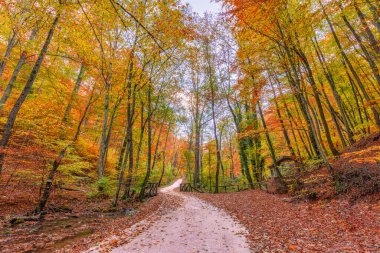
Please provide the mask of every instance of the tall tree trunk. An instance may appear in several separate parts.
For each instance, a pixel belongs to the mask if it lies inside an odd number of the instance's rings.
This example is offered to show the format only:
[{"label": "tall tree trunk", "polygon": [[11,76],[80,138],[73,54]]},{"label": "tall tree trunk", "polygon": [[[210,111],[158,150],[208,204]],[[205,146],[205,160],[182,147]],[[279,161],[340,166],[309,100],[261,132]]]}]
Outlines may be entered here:
[{"label": "tall tree trunk", "polygon": [[76,82],[72,92],[67,106],[63,117],[62,122],[66,123],[68,120],[73,104],[80,88],[83,77],[85,70],[84,64],[82,63],[80,67],[79,74],[78,74]]},{"label": "tall tree trunk", "polygon": [[158,151],[158,147],[160,143],[161,139],[162,132],[163,128],[163,124],[161,124],[158,134],[157,140],[156,143],[154,150],[153,160],[152,163],[151,170],[154,170],[157,159]]},{"label": "tall tree trunk", "polygon": [[151,171],[151,166],[152,158],[151,160],[152,146],[152,128],[151,124],[152,112],[152,97],[151,99],[152,93],[152,84],[149,84],[148,89],[148,117],[147,121],[148,135],[148,141],[147,146],[148,144],[147,153],[147,158],[146,173],[142,184],[140,190],[140,195],[139,197],[141,202],[145,197],[145,189],[149,180],[150,175]]},{"label": "tall tree trunk", "polygon": [[240,139],[238,142],[239,153],[242,170],[243,171],[245,176],[247,179],[250,186],[251,188],[253,185],[253,181],[249,168],[248,158],[246,153],[248,148],[246,139]]},{"label": "tall tree trunk", "polygon": [[325,134],[327,141],[330,150],[334,156],[338,155],[339,153],[336,149],[332,141],[332,140],[328,124],[327,123],[320,98],[318,89],[317,89],[315,80],[308,60],[306,56],[303,51],[298,50],[300,57],[302,60],[307,71],[307,73],[308,79],[313,91],[314,97],[316,101],[319,114]]},{"label": "tall tree trunk", "polygon": [[[27,53],[24,49],[24,51],[22,51],[21,56],[14,70],[6,88],[0,100],[0,111],[2,110],[4,106],[12,91],[15,82],[21,69],[25,62],[27,57]],[[38,29],[33,29],[30,37],[29,38],[28,44],[30,44],[34,39],[38,31]],[[1,73],[0,75],[1,77]]]},{"label": "tall tree trunk", "polygon": [[[297,148],[297,151],[300,158],[301,156],[300,149],[298,146],[297,139],[294,128],[293,129],[293,124],[295,124],[296,128],[298,128],[297,124],[294,119],[286,102],[283,98],[282,101],[282,102],[284,106],[286,114],[289,119],[289,121],[292,133],[293,138]],[[299,130],[299,136],[309,159],[313,158],[312,157],[311,153],[308,148]],[[279,91],[281,98],[283,95],[282,90],[280,86],[279,87]],[[277,78],[277,76],[274,77],[276,77],[276,81],[279,82],[279,81]]]},{"label": "tall tree trunk", "polygon": [[[366,18],[364,14],[360,9],[357,4],[355,0],[354,2],[354,6],[361,23],[366,33],[371,46],[375,52],[376,56],[376,57],[380,57],[380,47],[379,43],[376,39],[374,35],[368,25],[366,21]],[[379,23],[379,20],[377,20],[377,23]]]},{"label": "tall tree trunk", "polygon": [[[109,107],[110,89],[110,80],[109,76],[107,76],[105,84],[105,89],[106,87],[105,94],[105,99],[103,117],[102,129],[101,136],[100,149],[98,163],[98,179],[100,180],[103,178],[104,168],[107,146],[106,147],[107,141],[107,135],[109,111]],[[103,191],[103,189],[99,188],[99,191]]]},{"label": "tall tree trunk", "polygon": [[268,131],[264,117],[261,106],[260,101],[258,101],[257,104],[260,116],[264,130],[266,139],[270,153],[271,158],[273,163],[274,169],[278,177],[282,178],[282,175],[279,169],[278,169],[276,156],[274,148],[268,132]]},{"label": "tall tree trunk", "polygon": [[[131,105],[131,96],[132,91],[131,86],[131,82],[129,79],[127,86],[128,86],[127,105],[127,123],[126,142],[127,144],[125,150],[124,155],[121,172],[120,173],[114,201],[113,206],[117,206],[121,188],[124,178],[124,176],[127,164],[128,157],[133,159],[133,154],[131,142],[132,142],[132,121],[133,117]],[[112,128],[112,123],[114,118],[114,114],[115,113],[113,113],[109,131],[109,133],[107,137],[107,147],[109,144],[110,136],[110,132]],[[114,112],[116,111],[116,108],[114,108]]]},{"label": "tall tree trunk", "polygon": [[[361,91],[362,91],[363,95],[367,102],[371,103],[371,99],[366,90],[359,76],[348,58],[341,45],[340,41],[337,36],[335,32],[335,30],[329,17],[326,12],[324,7],[320,0],[319,1],[319,3],[321,7],[327,22],[333,35],[335,41],[341,54],[344,61],[348,66],[348,67],[353,75]],[[380,127],[380,116],[378,112],[373,104],[370,104],[371,109],[377,126]]]},{"label": "tall tree trunk", "polygon": [[230,178],[233,179],[235,178],[234,171],[234,166],[235,168],[234,163],[233,154],[234,154],[233,150],[232,135],[231,133],[230,135],[229,140],[229,144],[230,160],[231,160],[230,163],[231,163],[230,166]]},{"label": "tall tree trunk", "polygon": [[[249,169],[248,160],[246,152],[247,147],[244,139],[238,139],[238,148],[240,161],[241,169],[242,174],[246,177],[251,188],[252,186],[253,188],[253,182]],[[232,105],[228,95],[227,94],[226,98],[229,110],[233,118],[236,129],[236,130],[238,137],[241,130],[241,126],[240,125],[243,117],[241,111],[237,105],[237,107],[236,113]]]},{"label": "tall tree trunk", "polygon": [[[137,172],[139,168],[140,162],[140,158],[144,136],[146,125],[144,119],[144,104],[145,103],[141,102],[140,119],[140,125],[141,123],[140,129],[140,133],[136,154],[135,165],[133,165],[133,156],[128,157],[130,160],[129,165],[133,167],[129,167],[129,173],[127,179],[126,185],[125,186],[125,190],[123,195],[123,199],[124,199],[129,196],[130,196],[130,190],[132,179],[132,172],[135,171]],[[131,154],[132,154],[133,148],[133,143],[131,142],[130,145]],[[131,135],[131,140],[132,140],[133,135]]]},{"label": "tall tree trunk", "polygon": [[271,81],[270,80],[270,85],[273,93],[275,106],[275,109],[280,122],[280,124],[285,140],[287,147],[290,153],[290,155],[294,157],[295,155],[294,149],[292,147],[288,132],[287,131],[285,127],[281,112],[277,101],[277,96],[275,90]]},{"label": "tall tree trunk", "polygon": [[221,157],[219,139],[217,133],[216,115],[215,108],[216,94],[216,90],[214,76],[214,71],[212,63],[212,56],[210,50],[210,45],[208,41],[205,42],[206,50],[205,54],[206,52],[207,70],[208,79],[209,83],[211,92],[211,110],[212,114],[213,130],[214,140],[215,138],[216,152],[217,160],[215,176],[215,188],[214,192],[217,193],[219,192],[219,179],[220,169],[222,165],[222,161]]},{"label": "tall tree trunk", "polygon": [[2,75],[5,68],[5,66],[8,60],[12,50],[14,47],[17,41],[17,33],[12,31],[10,37],[8,41],[7,47],[4,55],[0,62],[0,79]]},{"label": "tall tree trunk", "polygon": [[193,178],[194,183],[194,187],[198,187],[200,182],[199,173],[200,175],[200,144],[201,146],[200,139],[200,126],[198,116],[196,120],[195,118],[195,152],[194,171],[194,180]]},{"label": "tall tree trunk", "polygon": [[[301,89],[301,80],[300,78],[301,74],[297,68],[299,64],[295,61],[290,49],[286,41],[281,26],[277,20],[277,25],[278,29],[281,34],[282,39],[284,42],[283,49],[285,50],[284,57],[287,57],[289,64],[285,64],[285,73],[288,80],[291,85],[297,101],[301,110],[304,119],[307,125],[308,132],[310,141],[312,145],[312,149],[313,149],[317,157],[324,157],[323,151],[317,137],[310,113],[308,109],[307,102]],[[279,57],[281,58],[281,54]]]},{"label": "tall tree trunk", "polygon": [[314,38],[313,45],[317,54],[318,59],[322,67],[323,71],[324,74],[329,84],[333,94],[336,103],[337,103],[340,114],[342,118],[346,133],[347,133],[348,138],[351,145],[354,143],[353,134],[349,126],[348,122],[347,117],[343,109],[342,100],[336,88],[336,86],[335,81],[331,72],[326,63],[325,57],[324,56],[320,48],[316,39],[317,38]]},{"label": "tall tree trunk", "polygon": [[170,123],[167,129],[167,135],[166,133],[164,148],[163,153],[162,164],[162,168],[160,178],[158,184],[158,186],[160,186],[164,175],[165,173],[165,166],[166,154],[166,150],[169,137],[170,130],[171,128]]},{"label": "tall tree trunk", "polygon": [[[251,136],[246,138],[247,145],[248,149],[247,151],[250,152],[250,160],[254,177],[257,182],[261,181],[260,157],[260,155],[258,151],[259,150],[257,146],[259,137],[255,136],[253,137]],[[259,129],[259,125],[256,111],[253,111],[251,107],[246,100],[244,105],[246,113],[246,119],[248,124],[253,126],[254,131]],[[254,80],[254,78],[252,75],[252,80]]]},{"label": "tall tree trunk", "polygon": [[217,160],[215,176],[215,193],[218,193],[219,189],[219,176],[221,164],[222,162],[220,150],[219,141],[217,133],[216,115],[215,110],[215,101],[216,97],[214,84],[212,79],[211,66],[209,66],[210,71],[209,73],[210,77],[211,95],[211,107],[212,113],[213,129],[213,133],[215,141],[216,149]]},{"label": "tall tree trunk", "polygon": [[376,28],[379,35],[380,33],[380,12],[377,7],[372,4],[370,0],[366,0],[366,2],[369,8],[372,13],[373,19],[372,18],[372,23]]},{"label": "tall tree trunk", "polygon": [[[354,36],[360,47],[364,55],[364,57],[371,69],[372,73],[374,76],[377,82],[377,84],[380,88],[380,75],[379,70],[373,58],[374,57],[376,57],[376,55],[374,56],[370,54],[363,42],[361,37],[360,36],[352,26],[345,15],[343,14],[342,13],[342,18],[344,21],[346,25]],[[378,53],[380,53],[380,50],[379,52],[375,52],[375,54]],[[340,6],[341,9],[343,10],[344,9]]]},{"label": "tall tree trunk", "polygon": [[114,105],[112,110],[111,113],[110,121],[106,137],[105,146],[105,153],[103,161],[103,172],[106,168],[107,158],[108,156],[109,146],[111,139],[113,128],[117,110],[122,100],[122,98],[119,98]]},{"label": "tall tree trunk", "polygon": [[128,118],[125,125],[124,136],[121,145],[118,157],[118,161],[116,165],[116,171],[120,171],[121,168],[124,160],[124,157],[127,146],[128,136],[128,131],[129,127],[128,122]]},{"label": "tall tree trunk", "polygon": [[[313,129],[314,128],[313,123],[311,119],[311,117],[307,107],[305,98],[299,86],[300,82],[299,78],[297,74],[295,74],[295,79],[292,75],[289,69],[286,69],[286,74],[287,78],[292,86],[294,90],[294,95],[301,111],[302,116],[305,120],[308,132],[308,136],[310,141],[312,150],[313,150],[316,155],[316,157],[321,157],[321,152],[324,152],[319,149],[320,146],[315,132]],[[292,71],[296,72],[297,71],[294,66]],[[290,58],[290,53],[288,53],[288,54]]]},{"label": "tall tree trunk", "polygon": [[133,119],[135,111],[136,97],[136,85],[133,90],[132,103],[129,115],[129,127],[127,143],[128,143],[129,156],[128,171],[127,179],[125,185],[125,190],[123,195],[123,199],[124,199],[131,196],[130,189],[132,185],[132,180],[134,164],[134,158],[133,153],[134,155],[133,142],[133,131],[132,133],[133,125]]},{"label": "tall tree trunk", "polygon": [[[50,45],[53,36],[61,14],[61,10],[59,10],[53,21],[52,25],[49,30],[47,37],[44,43],[37,60],[31,72],[22,92],[13,107],[8,117],[7,122],[4,127],[3,131],[3,135],[0,144],[0,148],[5,149],[7,146],[10,138],[12,134],[12,130],[19,111],[26,98],[31,91],[33,85],[45,56],[49,45]],[[0,174],[2,170],[4,163],[5,154],[1,152],[0,157]]]}]

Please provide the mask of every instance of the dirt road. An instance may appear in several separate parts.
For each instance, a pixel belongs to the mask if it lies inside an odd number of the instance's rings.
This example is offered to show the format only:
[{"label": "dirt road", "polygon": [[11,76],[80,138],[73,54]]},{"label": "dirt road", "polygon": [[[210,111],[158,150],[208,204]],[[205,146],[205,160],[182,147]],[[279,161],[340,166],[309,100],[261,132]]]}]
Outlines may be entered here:
[{"label": "dirt road", "polygon": [[164,215],[127,244],[113,250],[114,253],[192,253],[200,252],[217,253],[241,253],[250,252],[249,247],[244,235],[247,232],[243,226],[234,221],[231,216],[209,204],[194,197],[174,191],[179,185],[183,181],[179,180],[172,185],[160,191],[164,194],[173,194],[183,198],[183,203],[181,207]]}]

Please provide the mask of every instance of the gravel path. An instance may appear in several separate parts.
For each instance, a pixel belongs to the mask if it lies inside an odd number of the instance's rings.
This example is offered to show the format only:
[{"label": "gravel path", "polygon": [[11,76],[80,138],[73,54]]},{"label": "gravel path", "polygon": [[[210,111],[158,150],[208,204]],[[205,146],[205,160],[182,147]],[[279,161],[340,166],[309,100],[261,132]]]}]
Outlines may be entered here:
[{"label": "gravel path", "polygon": [[143,232],[132,240],[127,244],[113,250],[114,253],[201,253],[205,252],[210,253],[241,253],[250,252],[248,244],[245,239],[246,229],[235,221],[231,216],[211,205],[194,197],[190,196],[174,191],[180,184],[183,180],[179,180],[172,185],[160,191],[165,194],[171,194],[179,196],[183,198],[183,202],[182,206],[175,210],[164,215]]}]

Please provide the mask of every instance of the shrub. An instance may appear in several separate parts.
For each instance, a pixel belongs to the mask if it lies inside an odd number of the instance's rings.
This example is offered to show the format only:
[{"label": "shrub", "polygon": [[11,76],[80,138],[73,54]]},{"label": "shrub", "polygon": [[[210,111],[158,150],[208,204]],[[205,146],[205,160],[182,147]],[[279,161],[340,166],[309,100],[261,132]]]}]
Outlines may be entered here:
[{"label": "shrub", "polygon": [[96,197],[103,198],[112,196],[114,192],[114,186],[109,178],[105,177],[102,177],[102,178],[95,182],[91,187],[92,189],[88,195],[90,196],[88,197]]}]

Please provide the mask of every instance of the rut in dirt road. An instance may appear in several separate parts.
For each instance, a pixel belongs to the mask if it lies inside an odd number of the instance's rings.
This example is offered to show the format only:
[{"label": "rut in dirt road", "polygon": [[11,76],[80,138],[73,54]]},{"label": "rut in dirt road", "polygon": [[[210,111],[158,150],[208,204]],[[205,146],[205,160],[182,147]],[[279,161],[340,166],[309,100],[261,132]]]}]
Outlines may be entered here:
[{"label": "rut in dirt road", "polygon": [[113,250],[114,253],[189,253],[202,252],[213,253],[246,253],[250,252],[248,244],[244,236],[247,232],[245,228],[224,212],[209,204],[194,197],[189,196],[173,191],[183,180],[179,180],[174,184],[160,191],[165,194],[173,194],[183,198],[183,205],[177,209],[163,216],[150,227],[127,244]]}]

